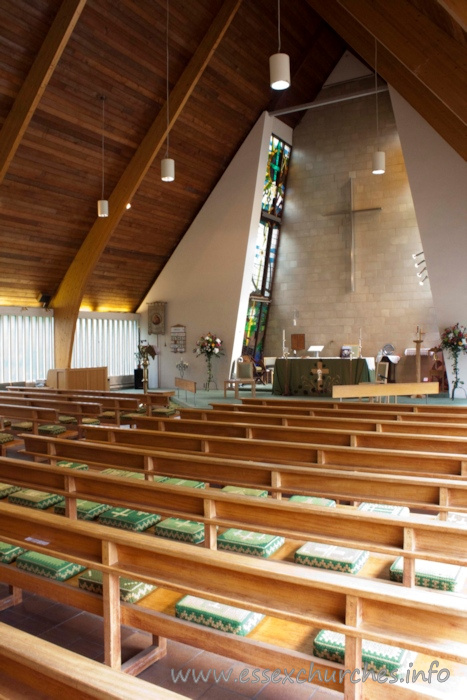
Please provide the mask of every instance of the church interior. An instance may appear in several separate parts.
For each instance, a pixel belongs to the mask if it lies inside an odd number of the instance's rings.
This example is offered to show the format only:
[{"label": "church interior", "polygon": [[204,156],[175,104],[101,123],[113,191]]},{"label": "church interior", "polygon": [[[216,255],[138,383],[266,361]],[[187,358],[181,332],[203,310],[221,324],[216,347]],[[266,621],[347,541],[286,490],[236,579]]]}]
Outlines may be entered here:
[{"label": "church interior", "polygon": [[0,698],[147,698],[413,700],[467,697],[467,278],[465,271],[467,204],[467,9],[463,0],[94,0],[2,0],[0,10]]}]

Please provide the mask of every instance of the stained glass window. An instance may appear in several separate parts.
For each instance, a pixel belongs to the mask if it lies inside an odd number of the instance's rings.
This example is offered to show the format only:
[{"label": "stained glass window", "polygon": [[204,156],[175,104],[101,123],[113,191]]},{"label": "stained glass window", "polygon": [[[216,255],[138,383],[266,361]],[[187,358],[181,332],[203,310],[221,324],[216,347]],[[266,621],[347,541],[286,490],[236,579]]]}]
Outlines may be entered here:
[{"label": "stained glass window", "polygon": [[250,300],[245,329],[242,354],[252,355],[257,363],[262,360],[269,308],[272,296],[275,266],[279,244],[281,220],[284,202],[286,182],[291,152],[291,147],[276,136],[271,135],[262,201],[261,218],[257,235],[253,270],[250,291]]}]

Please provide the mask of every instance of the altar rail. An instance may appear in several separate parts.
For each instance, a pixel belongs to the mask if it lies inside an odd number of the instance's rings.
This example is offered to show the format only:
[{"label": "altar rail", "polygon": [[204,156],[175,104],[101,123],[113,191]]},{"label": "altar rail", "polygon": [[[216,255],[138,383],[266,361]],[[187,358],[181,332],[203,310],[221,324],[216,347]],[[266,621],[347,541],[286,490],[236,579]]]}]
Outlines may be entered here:
[{"label": "altar rail", "polygon": [[410,396],[415,395],[421,396],[439,393],[439,382],[420,382],[398,383],[377,383],[375,384],[362,382],[361,384],[347,385],[334,385],[332,388],[332,397],[341,399],[368,398],[387,398],[394,397],[394,401],[397,402],[397,396]]}]

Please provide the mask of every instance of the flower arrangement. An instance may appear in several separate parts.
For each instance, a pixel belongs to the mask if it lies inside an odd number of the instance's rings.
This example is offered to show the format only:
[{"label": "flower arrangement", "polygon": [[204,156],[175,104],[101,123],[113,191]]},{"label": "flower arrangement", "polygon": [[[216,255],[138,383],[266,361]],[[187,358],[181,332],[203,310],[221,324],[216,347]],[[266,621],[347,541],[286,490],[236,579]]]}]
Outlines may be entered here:
[{"label": "flower arrangement", "polygon": [[197,356],[204,354],[208,357],[219,356],[224,354],[222,349],[223,341],[215,335],[209,332],[205,336],[201,336],[196,343],[196,346],[193,351]]},{"label": "flower arrangement", "polygon": [[454,399],[454,393],[457,388],[465,383],[459,379],[458,359],[461,353],[467,353],[467,328],[457,323],[454,326],[445,328],[441,335],[441,341],[438,349],[441,349],[451,355],[453,360],[453,365],[454,381],[451,394],[451,398]]},{"label": "flower arrangement", "polygon": [[209,332],[205,335],[200,337],[196,343],[196,346],[193,351],[197,357],[204,354],[207,365],[207,379],[204,385],[205,390],[209,391],[211,382],[217,390],[217,385],[213,377],[211,361],[213,357],[218,357],[224,354],[223,349],[223,341],[216,335]]},{"label": "flower arrangement", "polygon": [[182,377],[183,379],[186,369],[188,368],[189,364],[185,361],[183,357],[182,357],[176,365],[176,369],[179,371],[181,379]]}]

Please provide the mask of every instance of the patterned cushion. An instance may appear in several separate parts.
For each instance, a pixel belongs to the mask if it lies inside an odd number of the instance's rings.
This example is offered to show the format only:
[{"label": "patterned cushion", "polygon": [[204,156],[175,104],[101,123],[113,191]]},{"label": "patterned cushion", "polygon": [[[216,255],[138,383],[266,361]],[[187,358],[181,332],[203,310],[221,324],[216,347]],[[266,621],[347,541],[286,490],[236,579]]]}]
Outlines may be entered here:
[{"label": "patterned cushion", "polygon": [[77,418],[73,417],[74,416],[63,415],[59,415],[59,422],[65,424],[77,424]]},{"label": "patterned cushion", "polygon": [[66,432],[66,428],[61,425],[50,424],[46,424],[48,425],[43,425],[39,426],[38,430],[39,434],[48,435],[58,435]]},{"label": "patterned cushion", "polygon": [[[467,568],[455,565],[415,559],[415,584],[419,586],[446,591],[456,591],[464,583]],[[390,568],[390,579],[401,583],[403,579],[403,557],[398,557]]]},{"label": "patterned cushion", "polygon": [[268,491],[260,489],[256,489],[245,487],[227,485],[222,488],[222,491],[237,494],[250,496],[261,497],[265,497],[269,496]]},{"label": "patterned cushion", "polygon": [[8,564],[15,560],[18,555],[26,551],[25,549],[19,546],[3,542],[0,542],[0,563]]},{"label": "patterned cushion", "polygon": [[97,518],[99,523],[106,525],[132,531],[139,532],[146,530],[160,521],[161,515],[120,507],[108,509]]},{"label": "patterned cushion", "polygon": [[61,460],[59,461],[58,461],[56,466],[73,469],[86,471],[89,469],[88,465],[83,463],[77,462],[73,462],[66,460]]},{"label": "patterned cushion", "polygon": [[15,440],[15,439],[14,435],[7,433],[1,433],[0,431],[0,444],[6,444]]},{"label": "patterned cushion", "polygon": [[[125,602],[134,603],[136,602],[156,589],[156,586],[146,583],[129,579],[121,576],[119,580],[120,594],[120,599]],[[103,575],[101,571],[89,569],[79,576],[78,582],[79,588],[102,595],[103,589]]]},{"label": "patterned cushion", "polygon": [[8,497],[9,502],[18,505],[44,510],[59,502],[62,498],[62,496],[56,494],[44,492],[32,489],[23,489],[11,494]]},{"label": "patterned cushion", "polygon": [[398,506],[387,504],[383,504],[367,502],[362,502],[358,507],[359,510],[371,513],[378,513],[394,517],[402,517],[410,515],[410,511],[408,507],[402,506]]},{"label": "patterned cushion", "polygon": [[266,558],[270,556],[284,544],[285,540],[283,537],[271,535],[231,528],[218,536],[217,541],[218,549],[242,554],[247,554]]},{"label": "patterned cushion", "polygon": [[33,428],[33,423],[29,421],[19,421],[21,422],[16,422],[11,425],[12,429],[16,430],[31,431]]},{"label": "patterned cushion", "polygon": [[168,518],[157,524],[155,528],[155,534],[159,536],[174,540],[196,544],[204,541],[204,525],[198,522],[185,520],[178,518]]},{"label": "patterned cushion", "polygon": [[98,418],[88,417],[83,417],[82,420],[82,424],[85,425],[95,425],[100,424],[100,420]]},{"label": "patterned cushion", "polygon": [[[110,509],[109,505],[94,502],[81,499],[77,499],[77,518],[83,520],[92,520],[101,514]],[[59,515],[65,515],[66,511],[65,502],[65,498],[54,507],[54,512]]]},{"label": "patterned cushion", "polygon": [[6,427],[10,426],[11,424],[11,420],[6,418],[4,418],[3,421],[3,426]]},{"label": "patterned cushion", "polygon": [[222,631],[232,633],[241,636],[245,636],[255,628],[264,617],[263,614],[253,612],[243,609],[203,599],[196,596],[188,595],[176,603],[175,609],[177,617]]},{"label": "patterned cushion", "polygon": [[[376,672],[381,671],[387,675],[403,673],[406,666],[415,656],[413,653],[398,647],[391,646],[372,641],[362,640],[362,662],[367,664],[368,671],[372,670]],[[344,634],[327,630],[321,630],[316,637],[313,644],[313,652],[315,656],[342,664],[344,663],[345,646],[345,638]]]},{"label": "patterned cushion", "polygon": [[164,485],[172,485],[185,487],[189,487],[199,489],[204,488],[205,486],[204,482],[197,481],[177,478],[165,478]]},{"label": "patterned cushion", "polygon": [[299,564],[302,564],[314,567],[354,574],[360,570],[369,557],[369,551],[313,542],[308,542],[297,550],[294,555],[294,561]]},{"label": "patterned cushion", "polygon": [[16,562],[17,568],[31,573],[61,581],[67,580],[86,569],[86,567],[81,565],[63,560],[40,553],[32,551],[27,551],[18,556]]},{"label": "patterned cushion", "polygon": [[290,502],[305,503],[322,506],[329,507],[336,507],[336,500],[328,499],[320,497],[304,496],[298,495],[294,495],[289,498]]},{"label": "patterned cushion", "polygon": [[4,483],[0,483],[0,498],[4,498],[15,492],[19,491],[21,487],[19,487]]}]

